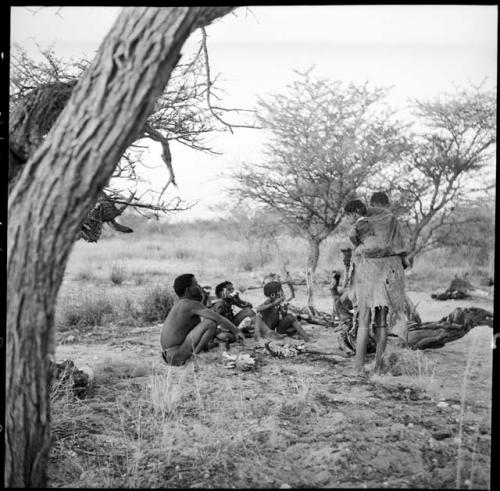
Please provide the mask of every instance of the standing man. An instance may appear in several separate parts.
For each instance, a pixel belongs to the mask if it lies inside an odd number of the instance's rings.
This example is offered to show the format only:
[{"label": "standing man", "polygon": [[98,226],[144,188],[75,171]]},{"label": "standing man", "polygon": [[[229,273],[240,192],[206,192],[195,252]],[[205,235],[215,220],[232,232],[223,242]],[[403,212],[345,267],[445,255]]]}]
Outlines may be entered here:
[{"label": "standing man", "polygon": [[213,341],[217,328],[217,324],[224,326],[243,342],[244,336],[232,322],[203,305],[203,291],[193,274],[182,274],[174,280],[174,290],[179,298],[174,304],[167,317],[162,328],[160,339],[162,350],[162,357],[167,364],[178,366],[183,365],[192,355],[208,349]]}]

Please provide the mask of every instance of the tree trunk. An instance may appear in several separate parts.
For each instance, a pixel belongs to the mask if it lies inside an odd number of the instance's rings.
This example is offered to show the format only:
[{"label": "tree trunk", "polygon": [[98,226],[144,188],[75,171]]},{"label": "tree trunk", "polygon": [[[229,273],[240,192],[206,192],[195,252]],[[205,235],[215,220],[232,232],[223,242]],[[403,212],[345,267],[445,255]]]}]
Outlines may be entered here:
[{"label": "tree trunk", "polygon": [[311,238],[308,241],[309,250],[308,255],[308,259],[307,264],[310,269],[313,274],[317,267],[320,253],[320,249],[319,249],[321,241]]},{"label": "tree trunk", "polygon": [[314,304],[314,284],[313,275],[317,267],[320,252],[319,247],[321,241],[313,238],[308,239],[309,250],[306,271],[307,302],[309,313],[312,316],[316,315],[316,310]]},{"label": "tree trunk", "polygon": [[489,257],[488,278],[490,280],[491,284],[494,284],[494,279],[495,259],[495,250],[493,247],[490,251]]},{"label": "tree trunk", "polygon": [[46,487],[45,469],[50,446],[49,423],[49,363],[55,352],[55,335],[53,327],[55,302],[69,254],[82,222],[110,177],[116,165],[135,134],[143,127],[156,99],[164,88],[177,61],[183,43],[194,29],[228,13],[233,7],[169,7],[157,8],[136,7],[124,9],[104,41],[95,59],[76,86],[68,103],[49,134],[25,166],[10,194],[8,216],[7,303],[5,487]]},{"label": "tree trunk", "polygon": [[315,316],[317,312],[314,305],[314,283],[312,270],[308,267],[306,267],[306,278],[307,300],[307,304],[308,312],[310,316]]}]

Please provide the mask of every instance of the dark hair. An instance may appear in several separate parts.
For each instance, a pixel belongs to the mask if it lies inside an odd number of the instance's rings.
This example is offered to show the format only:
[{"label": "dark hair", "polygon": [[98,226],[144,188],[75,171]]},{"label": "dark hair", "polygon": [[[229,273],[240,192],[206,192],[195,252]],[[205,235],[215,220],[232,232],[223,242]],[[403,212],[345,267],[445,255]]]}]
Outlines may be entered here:
[{"label": "dark hair", "polygon": [[370,203],[373,207],[375,203],[378,203],[382,205],[389,206],[389,199],[386,193],[382,192],[376,192],[374,193],[373,193],[370,199]]},{"label": "dark hair", "polygon": [[282,286],[280,282],[276,281],[272,281],[270,282],[265,284],[263,288],[264,294],[266,297],[270,297],[271,294],[280,292],[282,288]]},{"label": "dark hair", "polygon": [[175,278],[173,286],[175,293],[180,297],[184,296],[185,292],[185,290],[191,286],[193,278],[194,278],[194,274],[183,274]]},{"label": "dark hair", "polygon": [[352,200],[347,203],[344,209],[345,213],[358,213],[362,215],[366,215],[367,213],[366,207],[365,205],[361,200],[355,199],[356,200]]},{"label": "dark hair", "polygon": [[224,281],[216,286],[215,289],[215,294],[219,299],[221,294],[223,289],[227,287],[228,285],[233,284],[229,281]]}]

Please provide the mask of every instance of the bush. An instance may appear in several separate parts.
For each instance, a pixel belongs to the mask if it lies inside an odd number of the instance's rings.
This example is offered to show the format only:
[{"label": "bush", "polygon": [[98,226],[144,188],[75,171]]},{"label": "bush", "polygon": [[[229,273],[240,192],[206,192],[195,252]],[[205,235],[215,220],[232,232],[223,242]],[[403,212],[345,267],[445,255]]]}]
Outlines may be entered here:
[{"label": "bush", "polygon": [[174,253],[176,259],[188,259],[193,257],[193,254],[191,250],[187,249],[177,248]]},{"label": "bush", "polygon": [[61,309],[61,317],[59,323],[67,327],[92,327],[102,325],[106,316],[110,316],[114,311],[112,303],[106,295],[101,292],[96,293],[90,292],[86,292],[79,297],[79,303],[71,303],[66,300]]},{"label": "bush", "polygon": [[261,251],[257,250],[245,250],[238,253],[236,257],[236,264],[238,269],[244,271],[249,272],[253,271],[257,268],[266,266],[273,260],[273,256],[270,252],[265,250]]},{"label": "bush", "polygon": [[126,275],[126,271],[123,265],[116,263],[112,265],[110,273],[110,279],[113,284],[117,285],[121,285],[125,279]]},{"label": "bush", "polygon": [[141,304],[142,309],[141,314],[144,321],[149,322],[163,322],[171,309],[176,298],[175,293],[170,288],[157,285],[147,290]]},{"label": "bush", "polygon": [[90,281],[95,279],[95,277],[92,273],[91,271],[85,270],[80,270],[75,276],[75,280],[78,281]]}]

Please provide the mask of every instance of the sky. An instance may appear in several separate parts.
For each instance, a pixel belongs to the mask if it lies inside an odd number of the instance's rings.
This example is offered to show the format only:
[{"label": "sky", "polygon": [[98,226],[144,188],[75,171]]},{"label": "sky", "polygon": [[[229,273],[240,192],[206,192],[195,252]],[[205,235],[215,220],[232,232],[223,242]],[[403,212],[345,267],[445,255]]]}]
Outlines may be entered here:
[{"label": "sky", "polygon": [[[207,27],[209,57],[212,76],[219,74],[218,86],[225,91],[221,106],[253,109],[257,98],[281,91],[297,77],[294,70],[303,71],[314,66],[313,73],[320,77],[356,83],[368,82],[374,86],[391,87],[387,101],[404,112],[411,99],[433,99],[446,92],[453,92],[456,88],[484,82],[486,88],[497,88],[497,6],[455,5],[345,6],[264,6],[238,9]],[[253,129],[235,129],[233,134],[227,132],[215,135],[209,142],[222,154],[217,156],[208,155],[173,144],[171,150],[178,187],[169,192],[188,201],[199,201],[193,209],[178,215],[177,219],[211,218],[225,212],[227,199],[224,190],[231,182],[225,175],[232,168],[259,162],[266,137],[264,132]],[[120,11],[120,7],[11,7],[11,41],[20,44],[36,57],[39,47],[52,47],[57,55],[68,59],[84,57],[92,58]],[[200,34],[195,31],[181,50],[185,59],[196,49]],[[149,165],[160,161],[160,147],[152,146],[145,157]],[[167,170],[162,166],[148,175],[156,183],[167,180]]]}]

